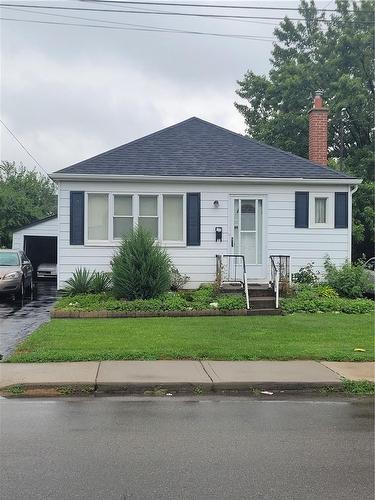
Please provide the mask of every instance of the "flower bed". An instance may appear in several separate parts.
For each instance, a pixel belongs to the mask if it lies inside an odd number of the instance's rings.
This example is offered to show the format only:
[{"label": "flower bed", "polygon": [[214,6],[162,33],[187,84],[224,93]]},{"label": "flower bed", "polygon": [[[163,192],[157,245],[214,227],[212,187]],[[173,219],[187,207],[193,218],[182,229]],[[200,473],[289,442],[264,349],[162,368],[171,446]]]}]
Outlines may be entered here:
[{"label": "flower bed", "polygon": [[353,299],[341,297],[330,286],[324,285],[298,285],[295,291],[295,295],[291,297],[281,299],[280,304],[283,311],[287,313],[306,312],[310,313],[331,312],[353,314],[361,314],[374,311],[374,302],[368,299],[360,298]]},{"label": "flower bed", "polygon": [[153,299],[142,299],[128,301],[115,298],[112,293],[107,292],[98,294],[83,294],[60,298],[51,314],[54,317],[117,317],[174,316],[182,316],[233,315],[246,314],[246,301],[243,295],[225,295],[217,294],[212,286],[206,286],[194,291],[169,292]]}]

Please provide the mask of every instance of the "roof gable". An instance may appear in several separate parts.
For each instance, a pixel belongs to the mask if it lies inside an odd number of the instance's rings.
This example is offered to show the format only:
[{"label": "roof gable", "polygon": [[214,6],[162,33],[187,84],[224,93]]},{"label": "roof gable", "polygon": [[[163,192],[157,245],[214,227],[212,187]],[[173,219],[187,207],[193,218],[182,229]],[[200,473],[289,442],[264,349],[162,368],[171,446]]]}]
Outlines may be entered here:
[{"label": "roof gable", "polygon": [[101,176],[112,175],[174,176],[211,177],[299,178],[314,179],[351,179],[344,174],[316,164],[306,159],[267,145],[228,130],[195,117],[194,117],[98,155],[58,171],[64,174],[88,174]]}]

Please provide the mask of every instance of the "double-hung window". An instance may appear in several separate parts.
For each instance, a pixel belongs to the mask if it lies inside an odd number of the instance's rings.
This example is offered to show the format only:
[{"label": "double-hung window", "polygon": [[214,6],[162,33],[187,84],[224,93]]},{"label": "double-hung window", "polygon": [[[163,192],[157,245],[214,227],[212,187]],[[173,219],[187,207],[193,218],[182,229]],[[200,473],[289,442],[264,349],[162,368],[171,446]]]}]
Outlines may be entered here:
[{"label": "double-hung window", "polygon": [[113,197],[113,239],[116,240],[128,235],[133,229],[133,195],[115,194]]},{"label": "double-hung window", "polygon": [[139,206],[138,225],[149,231],[153,235],[155,239],[159,239],[159,227],[158,204],[158,196],[154,195],[139,195]]},{"label": "double-hung window", "polygon": [[309,212],[309,227],[316,228],[333,228],[333,213],[334,209],[333,204],[333,198],[331,193],[310,193],[310,197],[309,204],[310,207]]}]

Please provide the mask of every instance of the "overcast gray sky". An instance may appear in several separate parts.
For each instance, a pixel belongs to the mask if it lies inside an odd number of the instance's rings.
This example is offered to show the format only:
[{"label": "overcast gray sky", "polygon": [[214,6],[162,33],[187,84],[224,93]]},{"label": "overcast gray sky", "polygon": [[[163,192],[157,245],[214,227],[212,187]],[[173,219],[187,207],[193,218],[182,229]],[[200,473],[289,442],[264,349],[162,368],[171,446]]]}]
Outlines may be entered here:
[{"label": "overcast gray sky", "polygon": [[[31,5],[133,10],[147,10],[191,13],[228,14],[228,10],[191,7],[134,6],[121,4],[103,4],[76,1],[0,0],[4,3],[13,3],[11,8],[1,8],[1,17],[6,18],[54,22],[103,25],[122,29],[109,29],[8,21],[1,21],[1,118],[46,170],[51,172],[190,117],[197,116],[243,134],[245,129],[242,117],[234,107],[236,83],[248,69],[264,74],[269,72],[273,33],[277,20],[234,20],[138,13],[90,12],[44,9],[30,9]],[[114,23],[124,23],[205,32],[249,35],[268,38],[263,40],[230,38],[174,33],[128,31],[129,26]],[[36,165],[1,125],[1,159],[22,161],[29,169]],[[274,1],[234,2],[226,0],[225,4],[261,6],[297,7],[298,1]],[[235,12],[241,15],[283,17],[287,11],[241,11]],[[334,7],[334,1],[317,2],[319,7]],[[14,6],[17,4],[29,5],[27,9]],[[61,16],[84,17],[92,21]],[[298,14],[289,11],[290,16]]]}]

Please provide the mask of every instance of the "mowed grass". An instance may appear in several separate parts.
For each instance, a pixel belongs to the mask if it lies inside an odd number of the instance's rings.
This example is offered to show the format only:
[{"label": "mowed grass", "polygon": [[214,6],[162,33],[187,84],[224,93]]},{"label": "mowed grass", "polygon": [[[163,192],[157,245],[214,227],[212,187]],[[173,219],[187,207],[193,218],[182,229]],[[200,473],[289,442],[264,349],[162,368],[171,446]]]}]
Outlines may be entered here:
[{"label": "mowed grass", "polygon": [[[40,328],[24,341],[10,358],[9,362],[30,362],[141,359],[201,359],[224,360],[249,360],[272,359],[277,360],[300,359],[351,360],[361,361],[374,359],[374,314],[351,315],[327,313],[323,314],[302,314],[278,317],[225,317],[102,319],[55,319]],[[365,352],[355,352],[356,348],[365,349]]]}]

